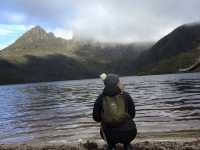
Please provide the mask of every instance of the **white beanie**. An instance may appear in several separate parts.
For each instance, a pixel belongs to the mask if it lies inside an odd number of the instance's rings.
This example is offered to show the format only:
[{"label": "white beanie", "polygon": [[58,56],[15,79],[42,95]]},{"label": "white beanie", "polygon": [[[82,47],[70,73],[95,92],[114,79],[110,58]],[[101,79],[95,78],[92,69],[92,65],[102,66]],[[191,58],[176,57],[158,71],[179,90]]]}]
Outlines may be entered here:
[{"label": "white beanie", "polygon": [[106,73],[102,73],[100,76],[100,77],[103,81],[107,78],[107,74]]}]

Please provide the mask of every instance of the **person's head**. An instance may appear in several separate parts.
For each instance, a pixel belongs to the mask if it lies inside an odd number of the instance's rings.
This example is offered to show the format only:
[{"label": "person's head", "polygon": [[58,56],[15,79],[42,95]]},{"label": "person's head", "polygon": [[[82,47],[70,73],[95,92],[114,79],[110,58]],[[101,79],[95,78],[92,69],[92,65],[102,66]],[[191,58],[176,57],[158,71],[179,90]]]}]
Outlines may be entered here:
[{"label": "person's head", "polygon": [[107,74],[104,73],[100,75],[100,77],[103,81],[105,86],[105,88],[112,88],[110,89],[114,88],[112,89],[116,88],[119,88],[122,93],[124,89],[124,87],[120,80],[118,75],[116,74],[111,74],[113,73]]}]

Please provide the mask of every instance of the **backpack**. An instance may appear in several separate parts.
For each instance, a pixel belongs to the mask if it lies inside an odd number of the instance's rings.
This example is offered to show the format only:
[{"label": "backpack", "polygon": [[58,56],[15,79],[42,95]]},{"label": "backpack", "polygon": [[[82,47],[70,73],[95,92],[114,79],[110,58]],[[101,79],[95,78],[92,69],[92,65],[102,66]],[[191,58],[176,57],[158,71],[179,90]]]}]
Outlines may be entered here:
[{"label": "backpack", "polygon": [[126,107],[124,99],[122,95],[117,95],[112,97],[108,96],[105,96],[103,97],[102,106],[103,107],[101,115],[102,121],[104,123],[107,125],[116,126],[126,121],[130,118],[129,114],[126,111]]}]

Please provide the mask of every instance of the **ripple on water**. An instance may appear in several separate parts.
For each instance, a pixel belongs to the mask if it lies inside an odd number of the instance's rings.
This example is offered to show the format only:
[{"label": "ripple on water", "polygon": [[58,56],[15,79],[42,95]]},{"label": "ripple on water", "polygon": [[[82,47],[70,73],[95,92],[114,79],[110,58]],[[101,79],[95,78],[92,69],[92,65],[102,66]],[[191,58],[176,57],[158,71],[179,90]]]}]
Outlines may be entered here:
[{"label": "ripple on water", "polygon": [[[53,142],[57,141],[74,142],[81,138],[99,138],[99,133],[98,129],[99,125],[92,120],[92,109],[95,100],[102,90],[104,84],[99,80],[94,79],[90,80],[83,80],[60,82],[30,84],[18,85],[0,86],[0,143],[36,142]],[[196,129],[200,129],[200,74],[196,73],[197,74],[160,75],[154,76],[127,77],[121,78],[122,82],[125,84],[126,90],[130,93],[134,100],[136,107],[136,117],[135,119],[139,132],[157,132],[187,130]]]}]

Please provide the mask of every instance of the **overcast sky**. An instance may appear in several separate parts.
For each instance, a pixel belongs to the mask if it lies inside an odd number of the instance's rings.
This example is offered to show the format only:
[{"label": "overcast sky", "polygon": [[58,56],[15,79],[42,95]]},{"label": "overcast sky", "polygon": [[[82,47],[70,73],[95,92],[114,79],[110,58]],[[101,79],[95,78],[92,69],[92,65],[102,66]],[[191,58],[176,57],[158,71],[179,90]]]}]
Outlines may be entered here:
[{"label": "overcast sky", "polygon": [[158,40],[178,26],[187,23],[196,22],[200,22],[200,15],[199,11],[200,7],[200,0],[1,0],[0,9],[0,48],[5,47],[14,41],[27,30],[36,25],[40,25],[48,31],[52,31],[58,36],[68,39],[73,35],[80,38],[92,39],[105,42],[123,42],[154,41]]}]

